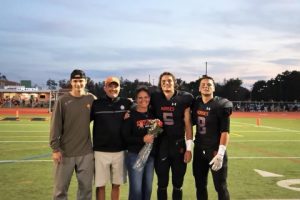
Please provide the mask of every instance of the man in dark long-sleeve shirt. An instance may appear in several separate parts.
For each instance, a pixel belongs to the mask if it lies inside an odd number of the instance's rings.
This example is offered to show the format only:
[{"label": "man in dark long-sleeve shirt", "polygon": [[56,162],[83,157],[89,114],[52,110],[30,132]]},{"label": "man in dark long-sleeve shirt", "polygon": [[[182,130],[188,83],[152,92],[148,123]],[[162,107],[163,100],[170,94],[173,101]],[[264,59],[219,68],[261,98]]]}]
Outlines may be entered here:
[{"label": "man in dark long-sleeve shirt", "polygon": [[105,82],[104,91],[105,89],[106,96],[95,101],[92,106],[91,115],[91,120],[94,120],[93,133],[93,145],[95,160],[95,175],[96,197],[97,200],[105,199],[105,185],[111,181],[112,184],[111,200],[118,200],[120,191],[119,186],[126,182],[126,173],[124,159],[124,144],[121,135],[121,128],[125,114],[129,109],[132,103],[130,100],[118,97],[120,90],[120,82],[118,78],[114,77],[108,77]]}]

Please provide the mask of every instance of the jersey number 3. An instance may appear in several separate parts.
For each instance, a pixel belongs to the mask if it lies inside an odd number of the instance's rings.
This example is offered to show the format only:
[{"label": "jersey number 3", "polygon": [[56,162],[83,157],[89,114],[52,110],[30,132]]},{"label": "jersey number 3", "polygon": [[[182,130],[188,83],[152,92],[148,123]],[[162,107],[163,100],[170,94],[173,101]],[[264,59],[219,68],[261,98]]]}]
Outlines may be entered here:
[{"label": "jersey number 3", "polygon": [[199,116],[198,115],[197,124],[197,130],[199,134],[206,134],[205,117]]}]

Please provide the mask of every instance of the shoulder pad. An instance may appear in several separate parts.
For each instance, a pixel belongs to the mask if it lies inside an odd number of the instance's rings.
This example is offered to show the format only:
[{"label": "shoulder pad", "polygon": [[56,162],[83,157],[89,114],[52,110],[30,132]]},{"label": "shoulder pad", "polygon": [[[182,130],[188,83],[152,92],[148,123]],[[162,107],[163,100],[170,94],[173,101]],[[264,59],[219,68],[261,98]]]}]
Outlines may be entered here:
[{"label": "shoulder pad", "polygon": [[227,108],[233,108],[233,103],[230,101],[226,99],[226,100],[223,105],[225,105],[222,107]]},{"label": "shoulder pad", "polygon": [[232,102],[225,98],[217,97],[215,97],[215,100],[216,104],[214,104],[218,107],[217,109],[220,115],[220,116],[227,117],[231,115],[232,114],[232,110],[233,106]]},{"label": "shoulder pad", "polygon": [[184,91],[179,91],[178,89],[177,93],[178,91],[178,95],[183,101],[184,102],[190,106],[192,103],[194,99],[193,95],[191,93]]},{"label": "shoulder pad", "polygon": [[233,106],[232,102],[225,98],[217,97],[216,98],[216,99],[219,105],[224,108],[232,108]]},{"label": "shoulder pad", "polygon": [[201,99],[201,96],[199,95],[195,98],[196,100]]}]

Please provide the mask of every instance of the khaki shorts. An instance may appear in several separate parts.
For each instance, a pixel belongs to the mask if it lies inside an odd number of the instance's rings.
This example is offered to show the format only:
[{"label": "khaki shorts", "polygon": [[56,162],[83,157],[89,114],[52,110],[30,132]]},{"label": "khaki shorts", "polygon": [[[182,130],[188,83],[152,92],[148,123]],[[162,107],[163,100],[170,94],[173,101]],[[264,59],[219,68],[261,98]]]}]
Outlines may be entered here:
[{"label": "khaki shorts", "polygon": [[104,186],[108,183],[119,185],[126,183],[126,179],[127,173],[125,162],[125,153],[124,151],[118,152],[104,152],[96,151],[94,152],[95,162],[95,187],[100,187]]}]

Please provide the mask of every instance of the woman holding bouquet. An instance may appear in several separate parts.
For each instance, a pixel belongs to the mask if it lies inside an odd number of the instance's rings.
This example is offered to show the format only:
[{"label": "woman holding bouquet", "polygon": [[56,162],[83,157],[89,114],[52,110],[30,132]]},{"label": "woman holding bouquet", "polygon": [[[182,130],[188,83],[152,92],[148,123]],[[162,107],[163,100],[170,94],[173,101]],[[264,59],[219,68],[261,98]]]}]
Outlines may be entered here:
[{"label": "woman holding bouquet", "polygon": [[153,148],[144,167],[141,170],[134,167],[136,162],[138,158],[138,154],[145,144],[154,142],[154,134],[148,134],[148,129],[151,128],[151,123],[154,118],[152,114],[149,111],[150,93],[146,87],[141,87],[137,89],[135,99],[137,104],[135,108],[130,111],[130,117],[126,119],[123,124],[122,131],[122,135],[124,139],[128,152],[126,156],[126,164],[128,169],[129,183],[129,200],[150,200],[151,198],[153,177],[154,173],[154,152]]}]

